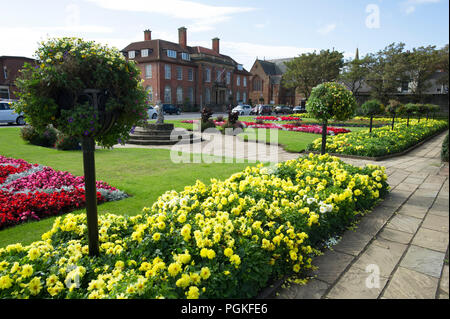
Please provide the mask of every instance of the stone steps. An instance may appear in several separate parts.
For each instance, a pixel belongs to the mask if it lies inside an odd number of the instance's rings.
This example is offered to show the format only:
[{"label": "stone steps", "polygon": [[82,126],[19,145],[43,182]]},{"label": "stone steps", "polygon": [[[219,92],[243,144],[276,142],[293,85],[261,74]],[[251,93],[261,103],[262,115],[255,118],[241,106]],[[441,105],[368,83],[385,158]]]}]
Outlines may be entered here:
[{"label": "stone steps", "polygon": [[181,128],[174,128],[172,124],[150,124],[143,127],[136,127],[134,131],[130,136],[128,143],[130,144],[143,145],[172,145],[180,143],[181,144],[190,144],[200,142],[203,140],[199,137],[195,136],[193,133]]}]

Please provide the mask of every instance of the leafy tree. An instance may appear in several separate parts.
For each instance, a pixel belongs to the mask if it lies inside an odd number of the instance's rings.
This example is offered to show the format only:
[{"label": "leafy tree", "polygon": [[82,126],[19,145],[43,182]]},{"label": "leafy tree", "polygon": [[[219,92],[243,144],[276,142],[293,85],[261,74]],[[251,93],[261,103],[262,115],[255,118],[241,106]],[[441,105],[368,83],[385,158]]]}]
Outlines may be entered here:
[{"label": "leafy tree", "polygon": [[417,113],[418,109],[418,108],[417,104],[409,103],[403,106],[405,107],[402,109],[402,113],[407,115],[407,126],[409,126],[409,122],[410,118],[411,115]]},{"label": "leafy tree", "polygon": [[448,89],[449,83],[449,46],[448,44],[438,51],[438,61],[437,65],[438,69],[442,71],[443,74],[441,76],[438,80],[438,84],[445,85]]},{"label": "leafy tree", "polygon": [[382,110],[383,110],[382,105],[378,100],[373,99],[366,102],[361,107],[364,114],[370,117],[370,126],[369,131],[371,134],[372,130],[373,117],[378,114],[381,114]]},{"label": "leafy tree", "polygon": [[370,60],[367,56],[361,59],[356,58],[345,63],[343,70],[339,77],[339,80],[346,85],[349,90],[356,96],[362,88],[366,77],[369,71],[368,66]]},{"label": "leafy tree", "polygon": [[390,102],[389,103],[386,108],[387,113],[392,115],[392,119],[391,130],[395,129],[394,128],[396,114],[400,111],[401,112],[402,105],[398,100],[392,99],[388,101]]},{"label": "leafy tree", "polygon": [[381,50],[374,54],[369,54],[367,57],[368,60],[367,67],[369,71],[366,77],[366,83],[371,89],[371,96],[385,104],[387,103],[391,94],[397,92],[398,89],[404,81],[409,81],[409,77],[407,73],[408,61],[406,52],[404,51],[405,43],[392,43],[382,50]]},{"label": "leafy tree", "polygon": [[334,119],[339,121],[343,121],[353,117],[357,104],[353,94],[342,85],[334,82],[326,82],[313,88],[310,97],[307,102],[306,107],[308,113],[322,122],[322,141],[321,154],[325,154],[326,148],[327,124],[329,119]]},{"label": "leafy tree", "polygon": [[436,46],[424,47],[414,48],[411,52],[407,53],[407,71],[413,84],[410,88],[415,102],[423,102],[425,92],[431,86],[430,79],[438,69],[439,59],[439,54],[435,47]]},{"label": "leafy tree", "polygon": [[320,53],[305,53],[285,63],[287,70],[283,76],[282,83],[287,88],[292,88],[304,94],[307,99],[310,96],[312,88],[322,83],[334,81],[338,78],[340,71],[344,64],[343,59],[343,53],[337,51],[321,50]]}]

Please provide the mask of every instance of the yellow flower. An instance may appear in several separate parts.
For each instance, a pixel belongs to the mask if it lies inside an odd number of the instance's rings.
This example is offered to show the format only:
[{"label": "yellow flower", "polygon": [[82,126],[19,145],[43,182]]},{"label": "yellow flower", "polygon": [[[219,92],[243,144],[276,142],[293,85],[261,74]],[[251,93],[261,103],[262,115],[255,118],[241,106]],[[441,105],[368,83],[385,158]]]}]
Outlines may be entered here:
[{"label": "yellow flower", "polygon": [[240,265],[241,261],[240,257],[237,255],[235,254],[230,257],[230,261],[233,265],[234,263],[236,268]]},{"label": "yellow flower", "polygon": [[189,275],[185,274],[183,274],[180,279],[179,278],[176,282],[176,286],[178,287],[185,288],[188,286],[189,286],[191,280]]},{"label": "yellow flower", "polygon": [[0,289],[7,289],[11,287],[13,282],[9,276],[10,275],[5,275],[1,277],[0,278]]},{"label": "yellow flower", "polygon": [[187,292],[186,293],[187,299],[198,299],[199,297],[199,291],[198,287],[194,286],[190,286],[192,287],[189,287],[189,291]]},{"label": "yellow flower", "polygon": [[224,251],[224,255],[227,257],[231,257],[233,254],[233,250],[230,248],[226,248]]},{"label": "yellow flower", "polygon": [[30,277],[33,273],[33,267],[31,265],[27,264],[26,264],[22,267],[21,274],[24,278]]},{"label": "yellow flower", "polygon": [[161,236],[161,234],[157,232],[158,233],[154,233],[152,237],[154,241],[159,241]]},{"label": "yellow flower", "polygon": [[28,284],[28,289],[33,296],[37,295],[41,290],[42,289],[42,285],[40,279],[40,277],[34,277]]},{"label": "yellow flower", "polygon": [[177,275],[181,270],[181,265],[178,263],[171,263],[168,268],[169,275],[171,275],[173,277]]},{"label": "yellow flower", "polygon": [[205,280],[209,278],[211,274],[211,273],[208,267],[204,267],[202,268],[201,269],[200,274],[201,278]]}]

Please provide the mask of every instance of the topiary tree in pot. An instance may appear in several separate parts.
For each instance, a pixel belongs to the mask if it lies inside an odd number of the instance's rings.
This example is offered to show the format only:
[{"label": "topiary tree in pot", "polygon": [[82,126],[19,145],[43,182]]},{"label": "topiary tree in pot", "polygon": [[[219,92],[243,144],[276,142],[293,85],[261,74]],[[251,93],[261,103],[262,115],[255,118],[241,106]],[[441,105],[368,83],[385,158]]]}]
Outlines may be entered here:
[{"label": "topiary tree in pot", "polygon": [[69,137],[78,137],[82,139],[83,156],[85,179],[86,205],[88,219],[89,255],[98,255],[98,239],[94,155],[95,143],[104,147],[111,147],[128,139],[133,126],[144,124],[147,117],[147,95],[141,84],[139,70],[133,61],[127,61],[119,51],[93,42],[75,38],[54,38],[41,43],[35,54],[37,62],[35,67],[27,63],[16,82],[19,92],[19,99],[14,107],[16,112],[23,112],[27,122],[39,131],[43,130],[50,124]]},{"label": "topiary tree in pot", "polygon": [[354,115],[357,105],[356,101],[351,91],[347,90],[343,85],[333,82],[326,82],[314,87],[306,104],[306,107],[308,114],[322,122],[322,139],[321,154],[325,154],[326,148],[327,126],[329,120],[334,119],[339,121],[343,121],[352,118]]},{"label": "topiary tree in pot", "polygon": [[369,131],[371,134],[372,130],[373,118],[374,116],[382,113],[383,109],[382,103],[375,99],[371,99],[373,100],[366,101],[361,107],[362,111],[365,115],[370,117],[370,122]]}]

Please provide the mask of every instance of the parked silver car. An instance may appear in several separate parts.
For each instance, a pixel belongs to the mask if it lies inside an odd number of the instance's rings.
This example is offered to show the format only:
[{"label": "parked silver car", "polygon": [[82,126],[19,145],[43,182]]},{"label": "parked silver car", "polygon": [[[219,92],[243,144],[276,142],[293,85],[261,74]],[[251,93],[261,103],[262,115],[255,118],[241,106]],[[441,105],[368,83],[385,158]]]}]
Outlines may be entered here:
[{"label": "parked silver car", "polygon": [[18,114],[13,110],[11,106],[13,101],[9,100],[0,100],[0,123],[4,123],[22,125],[26,124],[24,119],[23,114]]},{"label": "parked silver car", "polygon": [[250,114],[252,111],[252,107],[249,105],[239,105],[234,108],[233,108],[232,112],[234,113],[238,113],[240,115],[250,115]]}]

